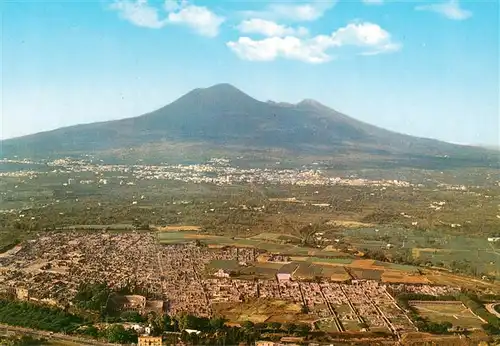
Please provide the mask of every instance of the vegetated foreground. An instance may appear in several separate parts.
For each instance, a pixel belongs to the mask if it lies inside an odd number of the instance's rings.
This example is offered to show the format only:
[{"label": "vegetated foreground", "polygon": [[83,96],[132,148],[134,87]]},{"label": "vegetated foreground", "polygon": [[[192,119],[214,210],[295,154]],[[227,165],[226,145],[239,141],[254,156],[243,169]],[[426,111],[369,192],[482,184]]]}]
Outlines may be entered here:
[{"label": "vegetated foreground", "polygon": [[[131,331],[129,322],[154,325],[152,335],[168,331],[188,343],[215,342],[224,335],[234,343],[295,337],[327,342],[349,338],[357,340],[418,340],[415,335],[431,340],[433,336],[413,333],[417,331],[442,334],[456,332],[480,339],[498,333],[498,319],[483,306],[499,300],[497,235],[499,183],[487,172],[406,172],[406,179],[374,178],[375,172],[365,171],[362,176],[310,168],[299,170],[237,168],[222,160],[187,166],[138,166],[104,165],[62,160],[48,165],[34,164],[35,169],[2,173],[0,276],[3,292],[0,314],[0,322],[53,331],[62,331],[117,342],[134,341],[143,330]],[[202,334],[186,334],[185,329],[198,329]]]}]

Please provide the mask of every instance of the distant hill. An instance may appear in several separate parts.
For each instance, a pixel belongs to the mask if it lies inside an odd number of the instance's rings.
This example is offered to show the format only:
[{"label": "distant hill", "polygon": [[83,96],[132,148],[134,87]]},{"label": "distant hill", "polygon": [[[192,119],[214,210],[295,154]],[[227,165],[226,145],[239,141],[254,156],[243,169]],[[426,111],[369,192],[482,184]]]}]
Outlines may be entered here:
[{"label": "distant hill", "polygon": [[496,145],[478,145],[486,149],[498,151],[500,151],[500,144]]},{"label": "distant hill", "polygon": [[431,166],[443,164],[455,166],[467,165],[474,166],[498,166],[498,153],[482,148],[450,144],[432,139],[418,138],[393,132],[362,122],[329,108],[314,100],[305,100],[296,104],[258,101],[229,84],[219,84],[208,88],[195,89],[160,109],[134,118],[72,126],[2,141],[0,145],[2,157],[18,156],[36,158],[80,154],[100,153],[106,155],[126,156],[131,151],[143,160],[153,155],[156,161],[172,157],[209,155],[216,153],[227,155],[244,155],[249,152],[276,157],[293,157],[297,155],[304,157],[338,158],[345,161],[351,160],[372,161],[383,163]]}]

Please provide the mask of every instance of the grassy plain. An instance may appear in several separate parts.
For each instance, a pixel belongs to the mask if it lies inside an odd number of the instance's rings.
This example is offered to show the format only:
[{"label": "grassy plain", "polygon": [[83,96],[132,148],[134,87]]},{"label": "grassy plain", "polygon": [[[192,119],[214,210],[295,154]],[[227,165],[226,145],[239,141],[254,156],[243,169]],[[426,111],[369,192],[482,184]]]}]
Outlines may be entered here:
[{"label": "grassy plain", "polygon": [[[365,279],[380,280],[387,283],[430,284],[459,286],[471,289],[484,289],[490,292],[500,292],[500,286],[495,283],[436,270],[420,269],[415,266],[398,264],[368,259],[359,259],[354,256],[341,253],[309,248],[291,244],[282,244],[272,241],[263,241],[260,237],[240,238],[215,235],[203,232],[185,231],[157,232],[160,243],[165,244],[176,244],[197,240],[211,247],[233,246],[254,248],[270,252],[290,255],[291,260],[299,264],[298,269],[293,273],[294,277],[306,280],[312,280],[316,277],[330,278],[332,280],[341,282],[351,279]],[[239,268],[241,277],[246,279],[261,278],[274,278],[276,274],[283,264],[265,262],[261,260],[246,268]],[[339,257],[348,255],[352,258]],[[335,271],[337,267],[341,271]]]},{"label": "grassy plain", "polygon": [[430,302],[425,302],[421,301],[412,303],[412,305],[422,317],[427,318],[432,322],[438,323],[449,322],[458,327],[470,329],[481,329],[481,325],[485,323],[462,304],[445,304]]},{"label": "grassy plain", "polygon": [[339,332],[337,326],[333,320],[334,319],[325,319],[315,322],[315,325],[316,329],[329,333],[334,332]]}]

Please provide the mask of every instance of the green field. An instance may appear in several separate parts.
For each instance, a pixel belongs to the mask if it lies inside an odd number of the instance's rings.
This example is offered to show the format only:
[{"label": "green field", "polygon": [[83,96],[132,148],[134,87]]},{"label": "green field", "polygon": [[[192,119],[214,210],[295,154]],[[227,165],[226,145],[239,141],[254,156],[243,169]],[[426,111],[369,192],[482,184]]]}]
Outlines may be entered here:
[{"label": "green field", "polygon": [[417,271],[418,269],[418,268],[414,266],[391,263],[388,263],[384,262],[384,266],[386,266],[390,269],[396,270],[404,272],[413,273]]},{"label": "green field", "polygon": [[[189,242],[195,240],[210,246],[233,246],[257,248],[272,253],[279,253],[291,255],[294,262],[288,264],[265,262],[257,262],[248,267],[240,267],[233,263],[211,263],[211,269],[221,269],[238,270],[240,277],[244,279],[262,278],[269,279],[274,279],[275,275],[280,271],[293,273],[294,277],[306,280],[312,280],[318,277],[325,277],[338,282],[349,280],[352,276],[356,279],[380,280],[384,270],[372,268],[358,268],[350,267],[349,272],[344,269],[353,263],[353,258],[337,257],[338,253],[335,253],[287,244],[280,244],[249,238],[241,238],[220,236],[192,231],[157,232],[161,244],[173,244]],[[417,267],[377,261],[373,265],[381,267],[385,270],[393,270],[411,273],[415,272]],[[319,257],[325,254],[332,257]]]},{"label": "green field", "polygon": [[[492,244],[488,242],[486,236],[471,235],[464,237],[461,230],[451,230],[437,228],[429,230],[389,227],[375,227],[369,228],[349,229],[342,231],[345,241],[359,249],[368,249],[374,251],[378,251],[405,258],[410,258],[417,264],[427,264],[440,267],[457,269],[461,272],[480,277],[486,275],[493,277],[500,277],[500,250],[494,248]],[[403,266],[390,265],[395,269],[406,271]],[[386,244],[391,244],[393,248],[387,249]],[[414,271],[410,265],[406,270]]]},{"label": "green field", "polygon": [[309,257],[308,260],[310,262],[334,263],[341,264],[351,264],[353,260],[349,258],[334,258],[314,257]]},{"label": "green field", "polygon": [[247,280],[257,279],[272,280],[276,278],[276,274],[278,273],[278,269],[274,268],[265,267],[261,267],[255,266],[257,267],[248,267],[242,268],[240,269],[240,273],[238,277],[240,279],[249,279]]},{"label": "green field", "polygon": [[316,329],[329,333],[334,332],[339,332],[339,331],[333,319],[327,319],[316,322],[315,325]]},{"label": "green field", "polygon": [[313,279],[318,276],[322,276],[322,267],[320,266],[305,262],[301,262],[303,263],[300,263],[297,269],[294,274],[294,278],[297,278],[305,280],[309,280]]},{"label": "green field", "polygon": [[482,324],[485,324],[467,308],[461,304],[433,304],[433,302],[419,302],[412,305],[422,317],[428,318],[430,321],[438,323],[449,322],[458,327],[470,329],[480,329]]},{"label": "green field", "polygon": [[167,244],[183,243],[197,240],[208,245],[223,246],[250,247],[264,250],[271,253],[278,253],[299,256],[310,256],[308,255],[325,256],[323,257],[311,257],[312,259],[325,262],[342,263],[349,263],[353,260],[342,258],[338,258],[340,255],[345,256],[347,255],[332,252],[289,244],[280,244],[263,240],[259,238],[255,239],[254,237],[248,238],[244,238],[224,236],[220,236],[192,231],[174,231],[170,232],[161,232],[157,233],[158,238],[160,243]]},{"label": "green field", "polygon": [[356,279],[373,280],[381,280],[382,274],[383,272],[380,270],[369,269],[351,268],[350,271],[351,275]]},{"label": "green field", "polygon": [[261,233],[255,236],[252,236],[251,239],[269,241],[278,242],[282,243],[285,242],[296,243],[300,242],[300,238],[290,235],[278,233],[271,233],[267,232],[265,233]]},{"label": "green field", "polygon": [[359,324],[358,321],[354,320],[341,320],[341,322],[343,326],[346,331],[359,331],[362,329]]}]

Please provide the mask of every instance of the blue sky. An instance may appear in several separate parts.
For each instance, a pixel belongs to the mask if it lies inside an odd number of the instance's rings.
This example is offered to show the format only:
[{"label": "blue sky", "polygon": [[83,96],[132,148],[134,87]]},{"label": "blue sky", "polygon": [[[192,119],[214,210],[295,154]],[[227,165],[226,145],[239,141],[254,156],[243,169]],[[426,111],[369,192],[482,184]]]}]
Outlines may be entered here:
[{"label": "blue sky", "polygon": [[231,1],[155,1],[151,0],[83,1],[69,3],[60,1],[8,1],[2,3],[3,21],[1,64],[2,70],[2,107],[1,138],[8,138],[69,125],[136,116],[156,109],[174,100],[191,89],[226,82],[234,85],[257,99],[296,102],[306,98],[312,98],[360,120],[403,133],[461,143],[494,145],[499,143],[499,5],[497,0],[481,1],[436,0],[424,2],[377,0],[354,1],[350,0],[297,2]]}]

